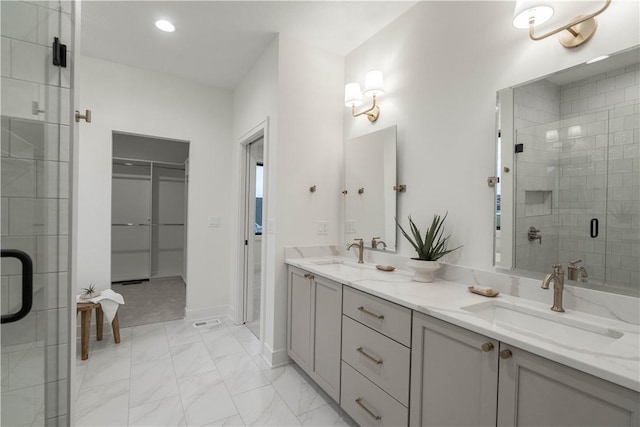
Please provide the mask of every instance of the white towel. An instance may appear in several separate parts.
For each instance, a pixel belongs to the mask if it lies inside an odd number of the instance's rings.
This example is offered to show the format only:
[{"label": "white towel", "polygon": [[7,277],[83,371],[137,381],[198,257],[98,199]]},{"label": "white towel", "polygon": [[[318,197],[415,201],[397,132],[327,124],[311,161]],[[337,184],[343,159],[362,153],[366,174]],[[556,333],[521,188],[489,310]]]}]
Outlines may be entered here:
[{"label": "white towel", "polygon": [[82,299],[79,294],[76,299],[78,303],[85,303],[90,302],[95,303],[100,302],[102,309],[110,324],[117,313],[118,308],[120,304],[125,304],[124,300],[121,294],[116,293],[110,289],[105,289],[107,290],[103,290],[99,296],[89,299]]}]

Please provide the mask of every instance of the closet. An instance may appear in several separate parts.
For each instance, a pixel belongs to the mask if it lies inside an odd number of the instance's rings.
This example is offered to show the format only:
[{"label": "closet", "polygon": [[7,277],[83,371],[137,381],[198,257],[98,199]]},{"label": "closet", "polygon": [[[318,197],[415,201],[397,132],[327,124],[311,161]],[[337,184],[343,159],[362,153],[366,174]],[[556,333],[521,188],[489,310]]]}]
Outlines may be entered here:
[{"label": "closet", "polygon": [[[188,144],[180,142],[157,140],[150,146],[146,137],[114,134],[114,155],[112,162],[111,282],[132,282],[164,277],[185,277],[186,208],[188,161]],[[135,145],[136,139],[141,139],[140,144]]]}]

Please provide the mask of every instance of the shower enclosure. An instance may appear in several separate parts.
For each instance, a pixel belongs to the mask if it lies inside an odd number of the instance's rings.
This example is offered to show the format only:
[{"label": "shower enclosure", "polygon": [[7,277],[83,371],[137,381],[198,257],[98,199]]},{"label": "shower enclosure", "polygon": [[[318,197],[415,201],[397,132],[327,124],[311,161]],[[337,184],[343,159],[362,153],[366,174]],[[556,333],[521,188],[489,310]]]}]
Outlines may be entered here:
[{"label": "shower enclosure", "polygon": [[[1,411],[0,423],[7,426],[38,425],[69,425],[71,318],[70,253],[71,135],[71,102],[72,2],[38,2],[2,1],[1,6],[1,148],[1,238],[2,255],[1,272],[1,310],[2,314],[0,359],[2,368]],[[55,40],[66,46],[67,51],[55,47]]]},{"label": "shower enclosure", "polygon": [[612,288],[637,289],[640,281],[640,206],[639,193],[640,179],[639,104],[637,100],[622,107],[574,116],[570,118],[522,128],[516,131],[515,178],[515,268],[529,271],[548,272],[552,263],[582,267],[572,279],[584,282],[605,284]]}]

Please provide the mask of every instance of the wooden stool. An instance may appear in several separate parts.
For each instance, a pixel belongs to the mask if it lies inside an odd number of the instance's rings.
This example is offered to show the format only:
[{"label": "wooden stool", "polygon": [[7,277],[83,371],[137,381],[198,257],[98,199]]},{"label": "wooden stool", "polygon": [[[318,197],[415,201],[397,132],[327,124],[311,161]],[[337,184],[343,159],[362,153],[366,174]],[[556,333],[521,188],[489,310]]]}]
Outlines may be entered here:
[{"label": "wooden stool", "polygon": [[[81,313],[81,346],[82,352],[81,359],[84,360],[88,359],[89,347],[89,338],[91,318],[91,312],[95,307],[96,313],[96,337],[98,341],[101,341],[103,337],[103,312],[100,303],[95,303],[90,302],[86,303],[77,303],[77,313]],[[116,312],[112,322],[112,329],[115,343],[119,345],[120,339],[118,313]]]}]

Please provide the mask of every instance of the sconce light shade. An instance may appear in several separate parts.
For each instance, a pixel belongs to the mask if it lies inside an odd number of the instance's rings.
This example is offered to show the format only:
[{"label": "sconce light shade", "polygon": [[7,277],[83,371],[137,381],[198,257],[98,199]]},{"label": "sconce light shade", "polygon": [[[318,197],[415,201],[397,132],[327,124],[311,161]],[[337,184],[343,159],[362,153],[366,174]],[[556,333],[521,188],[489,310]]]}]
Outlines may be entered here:
[{"label": "sconce light shade", "polygon": [[357,107],[363,104],[363,96],[359,84],[355,82],[352,82],[345,85],[345,106],[350,107]]},{"label": "sconce light shade", "polygon": [[541,0],[517,0],[513,20],[513,26],[519,29],[528,29],[530,26],[529,21],[532,16],[534,19],[534,26],[542,24],[550,19],[554,13],[553,7],[545,1]]},{"label": "sconce light shade", "polygon": [[383,76],[381,71],[377,70],[372,70],[367,73],[365,77],[365,83],[364,94],[371,97],[376,96],[382,95],[384,92]]},{"label": "sconce light shade", "polygon": [[569,126],[567,136],[569,139],[573,139],[580,138],[582,135],[582,129],[580,125]]}]

